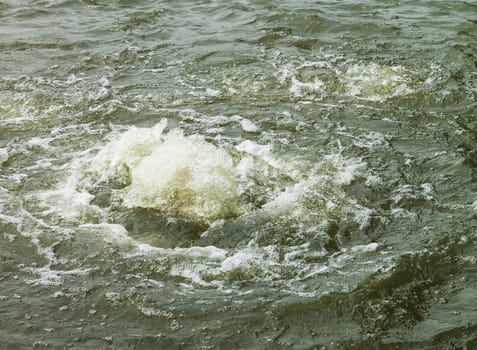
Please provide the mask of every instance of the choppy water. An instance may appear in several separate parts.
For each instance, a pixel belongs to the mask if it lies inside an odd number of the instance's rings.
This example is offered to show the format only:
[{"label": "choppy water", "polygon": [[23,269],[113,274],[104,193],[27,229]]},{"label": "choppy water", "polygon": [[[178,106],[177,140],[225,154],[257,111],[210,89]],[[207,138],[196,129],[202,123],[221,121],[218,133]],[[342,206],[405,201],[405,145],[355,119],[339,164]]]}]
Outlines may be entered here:
[{"label": "choppy water", "polygon": [[0,349],[477,349],[477,5],[470,1],[149,1],[6,1],[0,2]]}]

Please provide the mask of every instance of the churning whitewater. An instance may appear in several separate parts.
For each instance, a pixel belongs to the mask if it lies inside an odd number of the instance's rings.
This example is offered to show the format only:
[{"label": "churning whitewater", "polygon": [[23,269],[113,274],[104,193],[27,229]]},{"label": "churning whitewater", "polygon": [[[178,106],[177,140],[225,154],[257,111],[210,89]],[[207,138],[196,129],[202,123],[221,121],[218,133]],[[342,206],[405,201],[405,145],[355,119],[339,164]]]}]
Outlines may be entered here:
[{"label": "churning whitewater", "polygon": [[151,349],[472,349],[477,347],[477,261],[476,114],[477,110],[476,5],[463,1],[402,1],[384,4],[378,1],[270,1],[264,2],[48,0],[40,2],[0,2],[0,173],[0,349]]},{"label": "churning whitewater", "polygon": [[[178,128],[167,129],[167,119],[162,119],[159,123],[149,128],[131,127],[122,132],[115,132],[111,141],[84,151],[63,168],[64,173],[55,188],[39,192],[32,196],[38,201],[42,217],[56,217],[74,232],[67,230],[66,240],[81,241],[86,236],[97,245],[110,244],[124,257],[143,255],[147,264],[156,265],[156,259],[172,259],[163,272],[173,276],[180,276],[193,286],[231,288],[224,281],[233,282],[237,275],[255,281],[276,281],[279,289],[302,294],[300,281],[334,268],[335,262],[307,262],[314,256],[326,257],[326,249],[317,252],[313,242],[327,242],[327,232],[339,217],[345,215],[362,228],[367,226],[372,211],[346,196],[342,189],[357,178],[362,178],[366,185],[372,187],[376,179],[371,176],[367,179],[366,164],[359,159],[346,159],[337,154],[324,156],[320,161],[312,164],[296,162],[285,162],[274,157],[272,145],[262,145],[246,140],[238,144],[223,142],[217,145],[196,134],[188,136]],[[250,230],[243,236],[232,228],[254,222],[258,229]],[[343,250],[346,254],[374,251],[378,245],[374,243],[368,247]],[[69,260],[68,256],[58,257],[47,249],[48,266],[59,258]],[[285,225],[294,232],[287,234],[281,233]],[[279,220],[281,226],[274,229],[270,224]],[[216,247],[217,240],[232,241]],[[185,256],[193,256],[191,260],[184,266]],[[348,258],[340,257],[340,263],[345,263]],[[382,262],[377,266],[388,266],[389,262]],[[52,281],[47,278],[44,283],[48,284]]]}]

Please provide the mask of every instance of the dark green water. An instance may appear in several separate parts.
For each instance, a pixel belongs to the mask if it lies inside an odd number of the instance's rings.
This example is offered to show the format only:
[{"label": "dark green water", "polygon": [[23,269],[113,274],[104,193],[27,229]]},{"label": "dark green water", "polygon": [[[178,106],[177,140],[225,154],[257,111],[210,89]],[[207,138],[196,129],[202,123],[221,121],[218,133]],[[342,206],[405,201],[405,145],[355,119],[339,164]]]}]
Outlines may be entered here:
[{"label": "dark green water", "polygon": [[477,5],[471,1],[99,1],[11,1],[0,1],[0,349],[477,349]]}]

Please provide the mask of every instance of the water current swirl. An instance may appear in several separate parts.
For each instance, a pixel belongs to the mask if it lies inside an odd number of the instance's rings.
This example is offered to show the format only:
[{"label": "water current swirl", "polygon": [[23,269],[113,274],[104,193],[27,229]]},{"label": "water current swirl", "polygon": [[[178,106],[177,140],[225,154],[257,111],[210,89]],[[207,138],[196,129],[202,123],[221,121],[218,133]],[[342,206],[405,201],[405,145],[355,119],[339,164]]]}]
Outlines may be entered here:
[{"label": "water current swirl", "polygon": [[259,1],[209,1],[48,0],[0,3],[0,228],[0,349],[477,349],[477,185],[477,6],[469,1]]}]

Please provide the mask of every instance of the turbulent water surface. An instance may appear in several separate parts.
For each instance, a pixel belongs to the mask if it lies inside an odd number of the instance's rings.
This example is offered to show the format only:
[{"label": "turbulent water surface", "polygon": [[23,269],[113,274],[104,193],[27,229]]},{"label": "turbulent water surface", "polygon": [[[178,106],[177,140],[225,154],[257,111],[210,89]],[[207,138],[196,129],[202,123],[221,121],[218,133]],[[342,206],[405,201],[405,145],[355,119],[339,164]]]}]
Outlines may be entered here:
[{"label": "turbulent water surface", "polygon": [[197,1],[63,0],[0,1],[0,349],[477,349],[477,5],[472,1],[355,1]]}]

